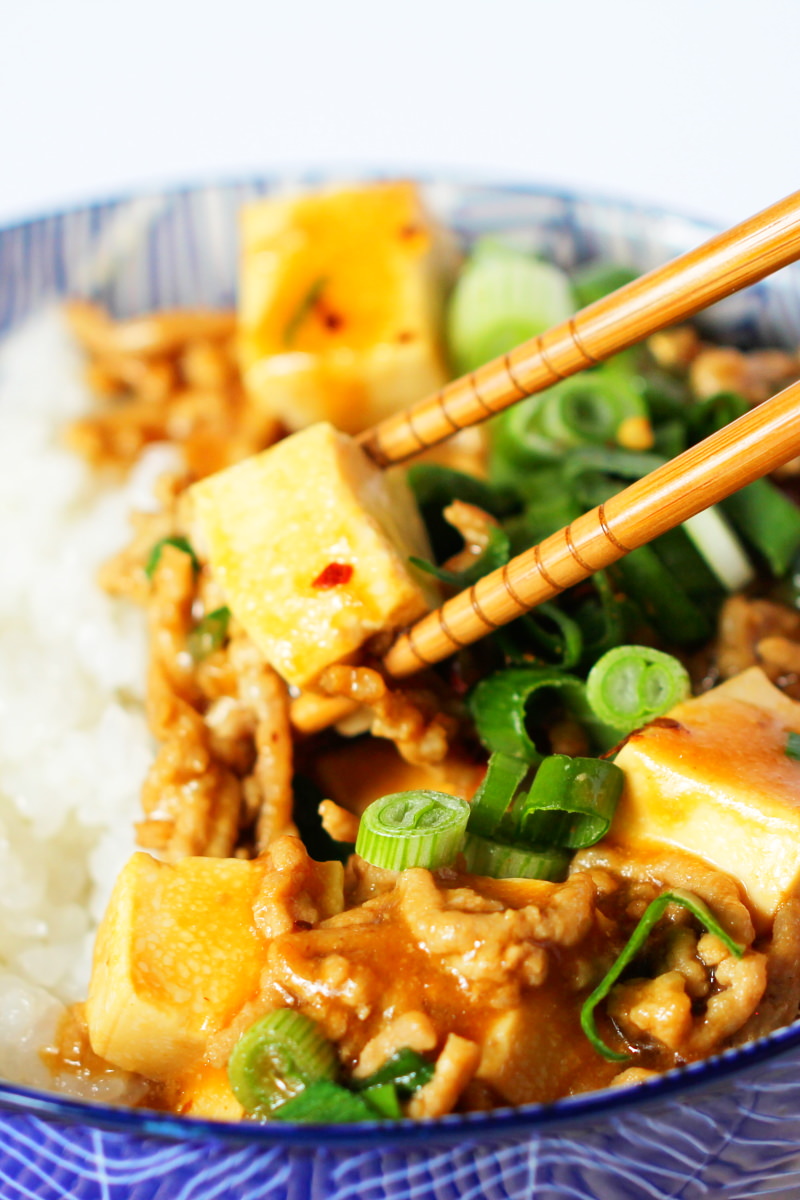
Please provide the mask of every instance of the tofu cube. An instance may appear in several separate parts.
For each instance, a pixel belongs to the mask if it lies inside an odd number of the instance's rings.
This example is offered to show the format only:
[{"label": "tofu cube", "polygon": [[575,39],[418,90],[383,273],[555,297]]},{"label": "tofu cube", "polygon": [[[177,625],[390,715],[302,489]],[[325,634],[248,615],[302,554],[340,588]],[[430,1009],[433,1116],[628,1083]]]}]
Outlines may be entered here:
[{"label": "tofu cube", "polygon": [[266,946],[255,926],[252,907],[265,869],[258,860],[188,858],[172,865],[157,862],[145,853],[135,853],[121,873],[97,936],[86,1014],[91,1044],[96,1053],[116,1065],[159,1081],[185,1070],[202,1055],[210,1035],[226,1025],[258,987],[260,971],[266,956]]},{"label": "tofu cube", "polygon": [[677,723],[673,726],[650,725],[633,735],[615,760],[625,774],[625,787],[608,839],[636,852],[661,847],[687,851],[741,881],[759,928],[768,927],[780,902],[800,891],[800,763],[785,754],[788,731],[800,733],[800,705],[773,686],[760,669],[754,667],[698,698],[679,704],[667,715]]},{"label": "tofu cube", "polygon": [[295,434],[258,455],[195,484],[190,493],[198,542],[206,552],[231,610],[276,671],[291,685],[310,686],[328,664],[350,659],[373,634],[400,629],[436,604],[436,594],[407,566],[408,555],[430,556],[423,524],[401,471],[380,472],[351,438],[324,422]]},{"label": "tofu cube", "polygon": [[447,240],[425,214],[416,188],[411,183],[383,183],[356,187],[327,189],[258,201],[243,208],[239,321],[241,362],[248,396],[294,431],[323,419],[354,434],[440,387],[446,378],[441,346],[440,323]]},{"label": "tofu cube", "polygon": [[[172,865],[158,862],[145,853],[136,853],[120,874],[97,937],[86,1014],[90,1041],[95,1052],[113,1064],[176,1087],[187,1111],[231,1115],[236,1104],[223,1077],[201,1063],[211,1035],[227,1027],[248,1000],[257,994],[268,950],[267,937],[256,926],[253,907],[258,904],[264,926],[264,874],[272,868],[269,856],[250,861],[236,859],[186,858]],[[304,889],[322,920],[343,910],[343,868],[340,862],[313,863],[308,858],[308,876],[294,876],[294,887]]]}]

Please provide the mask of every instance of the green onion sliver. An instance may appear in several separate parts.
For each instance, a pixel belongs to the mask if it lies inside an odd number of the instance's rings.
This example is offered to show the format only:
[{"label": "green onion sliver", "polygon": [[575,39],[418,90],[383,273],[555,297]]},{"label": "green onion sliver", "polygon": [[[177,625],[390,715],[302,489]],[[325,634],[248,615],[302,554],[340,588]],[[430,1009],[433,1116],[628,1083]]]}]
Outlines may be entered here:
[{"label": "green onion sliver", "polygon": [[538,691],[555,690],[569,713],[590,732],[596,742],[604,748],[617,740],[597,717],[587,701],[585,684],[582,680],[555,668],[521,667],[502,670],[480,681],[469,695],[468,704],[481,740],[488,749],[522,759],[532,764],[541,761],[542,755],[527,733],[527,706]]},{"label": "green onion sliver", "polygon": [[228,1075],[232,1090],[249,1115],[266,1119],[276,1108],[301,1092],[313,1081],[333,1079],[338,1072],[338,1060],[334,1046],[328,1041],[315,1021],[292,1009],[280,1009],[267,1014],[250,1026],[235,1045],[228,1062]]},{"label": "green onion sliver", "polygon": [[190,633],[187,639],[187,647],[192,658],[196,662],[201,661],[223,646],[227,638],[231,614],[230,609],[225,605],[205,615]]},{"label": "green onion sliver", "polygon": [[712,632],[712,622],[702,607],[693,601],[682,579],[677,579],[659,558],[656,543],[639,547],[621,558],[608,569],[612,579],[637,604],[647,621],[667,642],[683,646],[693,646],[708,639]]},{"label": "green onion sliver", "polygon": [[522,759],[495,751],[490,757],[485,777],[471,800],[468,826],[469,832],[489,837],[494,834],[529,770],[529,764]]},{"label": "green onion sliver", "polygon": [[600,719],[615,727],[622,733],[628,733],[667,711],[690,694],[690,682],[688,674],[680,661],[665,653],[646,646],[626,645],[610,649],[592,668],[587,679],[587,694],[589,702]]},{"label": "green onion sliver", "polygon": [[397,1088],[394,1083],[388,1082],[363,1090],[360,1094],[370,1107],[383,1119],[395,1120],[402,1119],[403,1114],[400,1105]]},{"label": "green onion sliver", "polygon": [[366,1099],[362,1093],[354,1093],[343,1086],[329,1080],[322,1080],[311,1083],[303,1090],[271,1112],[271,1119],[290,1122],[321,1124],[352,1123],[362,1121],[373,1121],[381,1119],[383,1114]]},{"label": "green onion sliver", "polygon": [[682,523],[684,529],[712,571],[729,592],[741,590],[755,578],[754,569],[741,544],[719,508],[712,506]]},{"label": "green onion sliver", "polygon": [[742,538],[764,558],[772,574],[777,578],[783,576],[800,548],[800,511],[794,502],[769,480],[762,478],[726,498],[721,504],[723,510]]},{"label": "green onion sliver", "polygon": [[579,306],[584,307],[600,299],[637,278],[639,272],[626,266],[610,264],[604,261],[593,261],[579,268],[572,276],[572,284]]},{"label": "green onion sliver", "polygon": [[374,866],[396,870],[414,867],[434,869],[451,863],[461,847],[470,809],[467,801],[451,794],[429,790],[415,790],[386,795],[370,804],[361,817],[355,852]]},{"label": "green onion sliver", "polygon": [[188,539],[182,536],[172,536],[160,539],[153,545],[144,568],[148,578],[152,579],[159,563],[162,551],[165,546],[172,546],[189,555],[192,561],[192,565],[195,572],[200,569],[200,563]]},{"label": "green onion sliver", "polygon": [[350,1085],[357,1090],[370,1090],[389,1083],[393,1084],[406,1099],[433,1078],[435,1065],[416,1051],[406,1047],[397,1051],[373,1073],[362,1079],[354,1079]]},{"label": "green onion sliver", "polygon": [[566,878],[571,855],[568,851],[556,846],[526,846],[514,845],[468,833],[464,841],[463,855],[469,873],[500,879],[511,878],[539,879],[560,882]]},{"label": "green onion sliver", "polygon": [[676,904],[685,908],[711,933],[718,937],[735,957],[741,958],[744,951],[720,925],[706,904],[694,894],[680,889],[675,889],[663,893],[649,904],[624,948],[597,988],[588,996],[581,1009],[581,1027],[594,1048],[609,1061],[627,1061],[630,1056],[613,1050],[604,1043],[597,1030],[595,1018],[595,1009],[607,996],[625,969],[642,949],[652,929],[660,919],[669,904]]},{"label": "green onion sliver", "polygon": [[613,443],[625,421],[635,419],[648,423],[642,428],[649,428],[649,416],[646,405],[641,395],[624,376],[600,368],[564,381],[549,389],[543,396],[536,417],[536,423],[541,434],[563,447],[573,447],[585,443]]},{"label": "green onion sliver", "polygon": [[523,806],[520,822],[520,835],[527,843],[552,844],[571,849],[585,848],[600,840],[608,831],[623,788],[624,775],[621,769],[608,760],[554,755],[542,760]]},{"label": "green onion sliver", "polygon": [[435,565],[424,559],[415,556],[409,557],[409,562],[417,568],[458,589],[469,587],[485,575],[505,565],[510,558],[510,542],[508,534],[499,526],[489,526],[488,541],[485,548],[468,567],[460,571],[452,571]]},{"label": "green onion sliver", "polygon": [[328,282],[327,277],[319,277],[313,281],[302,297],[284,329],[283,340],[284,346],[290,347],[293,343],[299,330],[319,300]]},{"label": "green onion sliver", "polygon": [[796,732],[790,731],[787,735],[785,747],[785,755],[791,759],[796,761],[800,761],[800,735]]},{"label": "green onion sliver", "polygon": [[512,349],[522,342],[570,317],[575,310],[570,281],[561,269],[493,239],[485,239],[477,243],[454,288],[447,313],[448,347],[458,373],[465,373]]}]

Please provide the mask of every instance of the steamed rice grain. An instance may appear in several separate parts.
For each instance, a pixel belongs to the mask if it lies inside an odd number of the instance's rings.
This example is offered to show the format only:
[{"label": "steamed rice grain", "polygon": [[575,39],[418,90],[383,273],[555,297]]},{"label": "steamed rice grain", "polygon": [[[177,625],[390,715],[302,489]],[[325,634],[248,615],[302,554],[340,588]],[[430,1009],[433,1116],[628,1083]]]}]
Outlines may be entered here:
[{"label": "steamed rice grain", "polygon": [[139,792],[154,751],[143,713],[146,642],[144,616],[133,607],[105,596],[95,583],[98,566],[128,540],[130,509],[152,508],[153,481],[175,458],[167,447],[151,448],[123,486],[98,481],[94,473],[60,445],[60,429],[90,408],[92,401],[80,379],[80,362],[56,310],[39,315],[0,345],[0,800],[0,1077],[44,1083],[38,1049],[51,1034],[66,1003],[86,994],[94,932],[119,869],[134,848],[132,827],[139,814]]}]

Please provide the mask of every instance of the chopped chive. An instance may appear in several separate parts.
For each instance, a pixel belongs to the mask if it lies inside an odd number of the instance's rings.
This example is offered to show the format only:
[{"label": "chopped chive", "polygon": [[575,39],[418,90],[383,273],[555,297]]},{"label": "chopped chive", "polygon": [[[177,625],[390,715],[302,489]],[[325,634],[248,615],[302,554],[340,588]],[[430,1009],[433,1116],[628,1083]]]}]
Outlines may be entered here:
[{"label": "chopped chive", "polygon": [[222,647],[227,639],[231,613],[227,606],[223,606],[205,615],[190,633],[187,640],[187,647],[194,661],[199,662],[206,658],[212,653]]},{"label": "chopped chive", "polygon": [[314,280],[302,298],[284,329],[283,340],[284,346],[288,347],[292,345],[301,326],[320,298],[323,291],[329,282],[326,277],[320,277]]},{"label": "chopped chive", "polygon": [[686,908],[706,929],[721,939],[731,954],[738,958],[742,957],[744,951],[721,926],[703,901],[692,893],[677,889],[663,893],[649,904],[624,948],[601,982],[583,1003],[580,1019],[583,1031],[597,1052],[610,1061],[627,1061],[631,1056],[613,1050],[604,1043],[597,1030],[594,1012],[600,1002],[605,999],[625,969],[642,949],[652,929],[660,919],[669,904],[674,903]]},{"label": "chopped chive", "polygon": [[623,733],[628,733],[666,712],[690,694],[689,676],[682,664],[670,655],[647,646],[625,645],[610,649],[592,668],[587,679],[587,693],[588,701],[599,718]]},{"label": "chopped chive", "polygon": [[371,803],[361,816],[355,852],[372,865],[394,870],[416,867],[432,869],[449,864],[460,849],[470,810],[467,801],[451,794],[429,790],[414,790],[385,796]]},{"label": "chopped chive", "polygon": [[266,1119],[280,1105],[300,1093],[313,1081],[331,1079],[337,1074],[338,1064],[336,1052],[315,1021],[292,1009],[278,1009],[261,1018],[246,1030],[234,1047],[228,1062],[228,1074],[232,1090],[246,1111],[257,1118]]},{"label": "chopped chive", "polygon": [[189,555],[195,572],[200,571],[200,563],[188,539],[182,536],[169,536],[161,539],[154,544],[151,550],[144,569],[148,578],[152,580],[159,563],[162,551],[165,546],[172,546]]},{"label": "chopped chive", "polygon": [[785,747],[785,752],[786,756],[795,761],[800,761],[800,734],[790,731],[787,735],[787,739]]}]

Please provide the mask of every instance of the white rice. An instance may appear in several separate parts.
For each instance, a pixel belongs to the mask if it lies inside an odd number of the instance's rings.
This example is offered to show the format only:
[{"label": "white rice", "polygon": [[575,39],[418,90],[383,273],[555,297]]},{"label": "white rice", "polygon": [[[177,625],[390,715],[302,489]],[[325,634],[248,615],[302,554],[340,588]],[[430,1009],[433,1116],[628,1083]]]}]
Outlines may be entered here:
[{"label": "white rice", "polygon": [[94,582],[99,564],[128,541],[130,509],[152,507],[153,480],[174,460],[168,447],[153,447],[123,487],[101,486],[86,465],[59,444],[60,429],[92,406],[81,380],[78,356],[56,310],[39,315],[0,346],[0,1077],[48,1084],[37,1050],[51,1036],[64,1003],[85,997],[94,932],[118,870],[133,849],[132,823],[139,817],[139,791],[154,751],[142,711],[146,650],[144,616],[131,605],[105,597]]}]

